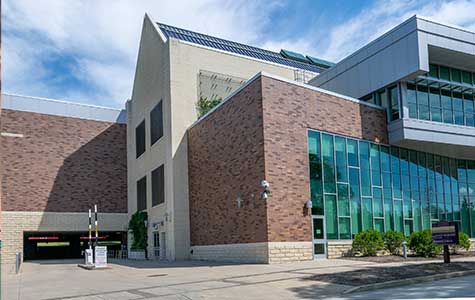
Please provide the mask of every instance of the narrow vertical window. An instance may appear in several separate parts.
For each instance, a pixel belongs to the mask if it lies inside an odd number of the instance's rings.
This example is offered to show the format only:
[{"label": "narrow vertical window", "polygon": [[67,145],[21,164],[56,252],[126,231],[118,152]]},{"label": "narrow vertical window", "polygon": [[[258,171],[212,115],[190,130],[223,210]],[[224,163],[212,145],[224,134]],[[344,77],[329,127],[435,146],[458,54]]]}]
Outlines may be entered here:
[{"label": "narrow vertical window", "polygon": [[161,165],[161,166],[152,171],[152,206],[155,206],[164,203],[164,190],[165,186],[164,185],[164,165]]},{"label": "narrow vertical window", "polygon": [[400,118],[399,113],[399,106],[398,91],[397,86],[395,86],[393,87],[388,89],[390,100],[390,105],[391,107],[390,112],[391,116],[391,120],[396,120]]},{"label": "narrow vertical window", "polygon": [[136,128],[135,132],[136,146],[136,158],[140,157],[145,151],[145,121],[142,121]]},{"label": "narrow vertical window", "polygon": [[150,113],[150,121],[151,144],[152,145],[158,141],[163,135],[163,118],[162,101],[160,101],[153,109]]},{"label": "narrow vertical window", "polygon": [[137,181],[137,210],[140,211],[145,210],[146,208],[146,193],[147,187],[146,180],[146,176],[144,176],[144,177]]}]

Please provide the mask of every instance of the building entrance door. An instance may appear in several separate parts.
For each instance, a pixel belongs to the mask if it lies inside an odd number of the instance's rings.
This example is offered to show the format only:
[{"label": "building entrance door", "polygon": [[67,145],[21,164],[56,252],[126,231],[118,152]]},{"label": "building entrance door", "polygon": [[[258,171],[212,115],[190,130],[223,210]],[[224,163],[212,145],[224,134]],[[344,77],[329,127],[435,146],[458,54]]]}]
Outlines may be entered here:
[{"label": "building entrance door", "polygon": [[327,244],[325,226],[325,221],[323,216],[312,216],[312,232],[313,250],[313,254],[315,259],[322,259],[327,258]]}]

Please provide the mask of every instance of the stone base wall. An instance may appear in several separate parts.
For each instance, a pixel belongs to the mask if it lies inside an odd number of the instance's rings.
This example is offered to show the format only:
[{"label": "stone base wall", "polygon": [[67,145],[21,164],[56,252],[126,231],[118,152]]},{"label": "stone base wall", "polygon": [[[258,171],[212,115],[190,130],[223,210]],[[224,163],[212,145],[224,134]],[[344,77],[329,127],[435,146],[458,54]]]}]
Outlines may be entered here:
[{"label": "stone base wall", "polygon": [[313,246],[312,242],[272,242],[268,243],[269,263],[283,263],[301,261],[306,261],[313,260]]},{"label": "stone base wall", "polygon": [[470,240],[471,244],[471,246],[469,250],[470,251],[475,251],[475,238],[471,238]]},{"label": "stone base wall", "polygon": [[[54,232],[77,231],[87,232],[88,228],[88,213],[65,213],[43,212],[31,212],[3,211],[1,214],[1,226],[2,254],[1,260],[2,264],[15,264],[15,252],[23,252],[23,235],[24,231],[33,232],[37,231],[42,232]],[[128,218],[126,213],[98,213],[99,231],[127,231]]]},{"label": "stone base wall", "polygon": [[213,245],[193,246],[191,247],[192,251],[191,258],[193,260],[200,260],[211,261],[228,262],[251,263],[268,263],[268,250],[267,243],[243,243],[241,244],[225,244]]},{"label": "stone base wall", "polygon": [[337,258],[351,255],[352,241],[353,240],[337,240],[333,241],[328,241],[327,246],[328,258],[332,259],[333,258]]},{"label": "stone base wall", "polygon": [[300,261],[307,261],[313,259],[311,242],[266,242],[262,243],[223,244],[219,245],[191,246],[193,252],[191,255],[191,260],[223,261],[221,262],[255,263],[282,263]]}]

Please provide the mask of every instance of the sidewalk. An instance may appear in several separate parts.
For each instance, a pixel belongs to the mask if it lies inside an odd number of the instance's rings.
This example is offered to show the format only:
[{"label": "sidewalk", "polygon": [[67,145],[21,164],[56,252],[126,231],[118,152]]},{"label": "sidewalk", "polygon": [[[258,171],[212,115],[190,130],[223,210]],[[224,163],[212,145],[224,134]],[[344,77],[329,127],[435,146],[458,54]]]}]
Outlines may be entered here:
[{"label": "sidewalk", "polygon": [[[312,280],[315,275],[354,271],[369,268],[381,268],[411,264],[429,263],[428,261],[381,264],[340,259],[274,265],[239,265],[210,263],[191,261],[170,263],[151,261],[112,261],[108,270],[87,271],[76,267],[77,261],[50,261],[28,262],[23,264],[21,275],[5,274],[3,278],[3,300],[18,299],[109,299],[256,299],[313,299],[339,295],[352,286]],[[463,258],[464,261],[475,261],[475,258]]]}]

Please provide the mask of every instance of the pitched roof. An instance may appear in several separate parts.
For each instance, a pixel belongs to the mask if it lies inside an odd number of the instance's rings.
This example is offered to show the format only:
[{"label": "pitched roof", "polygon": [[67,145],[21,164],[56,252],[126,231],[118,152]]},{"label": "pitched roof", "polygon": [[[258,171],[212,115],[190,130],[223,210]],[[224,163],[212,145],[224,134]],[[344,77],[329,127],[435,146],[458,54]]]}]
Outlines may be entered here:
[{"label": "pitched roof", "polygon": [[308,63],[284,57],[281,53],[271,51],[243,44],[195,32],[160,23],[157,23],[159,28],[167,38],[173,38],[216,49],[249,57],[271,62],[316,73],[320,73],[327,68],[314,64],[309,59]]}]

